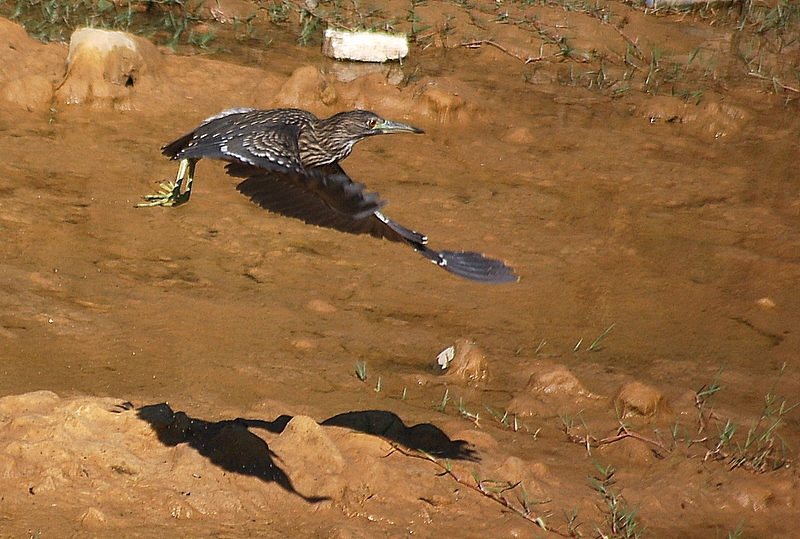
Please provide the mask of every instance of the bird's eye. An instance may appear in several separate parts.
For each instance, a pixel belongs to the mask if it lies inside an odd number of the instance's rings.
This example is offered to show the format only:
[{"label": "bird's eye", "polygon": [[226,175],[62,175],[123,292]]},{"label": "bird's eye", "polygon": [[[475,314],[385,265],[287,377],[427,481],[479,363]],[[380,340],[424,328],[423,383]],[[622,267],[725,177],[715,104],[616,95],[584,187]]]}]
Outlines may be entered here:
[{"label": "bird's eye", "polygon": [[367,126],[370,128],[375,128],[378,124],[378,119],[374,118],[371,118],[367,120]]}]

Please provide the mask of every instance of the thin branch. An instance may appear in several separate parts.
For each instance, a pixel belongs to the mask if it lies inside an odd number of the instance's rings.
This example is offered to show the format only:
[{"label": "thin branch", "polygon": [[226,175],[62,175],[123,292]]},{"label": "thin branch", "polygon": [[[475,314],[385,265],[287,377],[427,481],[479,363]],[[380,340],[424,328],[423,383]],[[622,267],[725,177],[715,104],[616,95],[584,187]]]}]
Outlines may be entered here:
[{"label": "thin branch", "polygon": [[633,438],[656,446],[668,452],[668,450],[661,441],[649,438],[646,437],[634,431],[629,430],[626,425],[620,425],[618,432],[616,435],[604,438],[598,441],[598,445],[610,444],[625,438]]},{"label": "thin branch", "polygon": [[507,54],[527,64],[548,59],[553,56],[526,56],[513,49],[510,49],[499,44],[491,39],[482,39],[480,40],[474,40],[462,43],[461,46],[469,48],[479,48],[484,45],[490,45]]},{"label": "thin branch", "polygon": [[[449,476],[458,483],[499,504],[528,521],[538,526],[544,530],[560,536],[570,538],[575,536],[556,529],[547,527],[542,517],[537,517],[532,514],[526,502],[523,507],[519,507],[506,498],[505,493],[517,487],[520,483],[513,484],[506,482],[499,487],[491,487],[487,485],[495,482],[487,480],[480,480],[478,476],[473,474],[474,483],[460,478],[452,469],[449,459],[441,460],[427,453],[402,446],[393,441],[383,438],[391,446],[392,450],[389,454],[396,452],[408,457],[421,459],[429,461],[442,470],[440,474]],[[538,504],[549,503],[551,500],[547,500]]]},{"label": "thin branch", "polygon": [[773,85],[785,90],[791,91],[796,93],[800,93],[800,88],[790,86],[783,83],[778,80],[777,77],[771,77],[765,76],[755,72],[750,71],[747,75],[764,80],[772,81]]}]

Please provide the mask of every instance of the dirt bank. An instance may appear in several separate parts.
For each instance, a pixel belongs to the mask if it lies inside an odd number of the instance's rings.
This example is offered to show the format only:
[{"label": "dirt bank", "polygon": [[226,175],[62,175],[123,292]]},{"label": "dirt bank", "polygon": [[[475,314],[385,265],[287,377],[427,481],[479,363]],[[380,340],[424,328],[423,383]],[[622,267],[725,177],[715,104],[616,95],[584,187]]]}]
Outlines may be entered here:
[{"label": "dirt bank", "polygon": [[[58,100],[68,48],[34,42],[10,23],[0,20],[0,250],[0,396],[0,497],[0,535],[12,537],[296,536],[301,537],[462,537],[613,536],[611,513],[634,514],[645,537],[728,537],[741,524],[741,538],[796,536],[798,411],[780,412],[799,401],[800,237],[796,157],[800,130],[795,94],[737,69],[736,33],[697,17],[656,17],[622,4],[609,3],[617,25],[557,6],[533,6],[525,15],[550,33],[569,31],[570,57],[522,24],[496,24],[492,5],[468,12],[458,5],[428,3],[416,10],[438,33],[423,35],[396,79],[380,73],[343,82],[316,49],[277,39],[266,49],[231,40],[216,54],[187,56],[158,52],[157,66],[110,101],[68,105]],[[240,195],[219,162],[200,162],[192,201],[178,208],[134,208],[177,169],[158,149],[222,108],[302,106],[322,115],[359,106],[423,128],[427,135],[379,137],[360,143],[344,165],[349,174],[390,201],[386,215],[427,234],[436,248],[477,250],[508,261],[522,277],[515,285],[481,286],[452,277],[401,245],[331,231],[265,212]],[[648,88],[643,71],[630,79],[629,88],[590,85],[599,60],[574,56],[582,50],[620,56],[631,41],[643,52],[643,70],[656,45],[686,60],[699,48],[683,82],[705,90],[699,97]],[[440,375],[436,355],[460,339],[474,343],[481,364],[474,376]],[[624,81],[624,62],[608,62],[607,80]],[[789,47],[773,61],[776,74],[795,51]],[[365,382],[355,375],[357,363],[366,365]],[[505,16],[521,17],[516,3]]]}]

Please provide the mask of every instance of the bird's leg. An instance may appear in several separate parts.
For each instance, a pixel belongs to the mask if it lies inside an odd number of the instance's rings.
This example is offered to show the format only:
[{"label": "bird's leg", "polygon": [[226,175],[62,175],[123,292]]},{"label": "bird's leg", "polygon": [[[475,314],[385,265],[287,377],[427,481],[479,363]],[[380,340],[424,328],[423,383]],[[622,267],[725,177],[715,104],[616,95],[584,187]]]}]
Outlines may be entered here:
[{"label": "bird's leg", "polygon": [[[146,202],[138,204],[137,207],[168,206],[177,206],[189,201],[197,159],[183,159],[180,163],[179,169],[176,178],[175,182],[166,182],[160,184],[161,189],[158,193],[144,196]],[[184,180],[186,180],[185,191],[181,192]]]}]

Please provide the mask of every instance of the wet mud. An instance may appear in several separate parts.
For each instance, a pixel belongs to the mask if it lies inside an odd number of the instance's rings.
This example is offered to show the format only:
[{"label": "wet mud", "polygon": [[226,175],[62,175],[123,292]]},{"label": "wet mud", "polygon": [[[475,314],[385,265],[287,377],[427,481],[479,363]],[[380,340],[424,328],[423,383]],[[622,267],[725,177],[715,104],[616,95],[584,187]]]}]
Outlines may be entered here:
[{"label": "wet mud", "polygon": [[[611,503],[637,520],[646,537],[758,537],[796,536],[800,424],[794,404],[800,399],[798,171],[798,106],[791,92],[777,93],[725,67],[699,100],[632,89],[618,96],[569,81],[568,62],[521,62],[541,50],[513,24],[483,35],[480,26],[458,25],[413,51],[399,78],[385,71],[353,78],[313,48],[278,40],[265,49],[239,45],[213,54],[181,55],[158,49],[115,66],[134,74],[109,88],[74,82],[65,87],[67,46],[38,44],[9,21],[0,20],[0,355],[0,536],[17,537],[425,537],[597,537],[612,534]],[[477,250],[506,261],[520,276],[520,283],[492,286],[470,283],[444,272],[405,246],[311,226],[264,211],[241,196],[219,162],[200,162],[191,202],[176,208],[135,208],[178,168],[158,150],[212,114],[233,106],[306,108],[322,116],[357,106],[424,129],[427,134],[377,137],[360,143],[343,165],[350,176],[389,200],[384,213],[410,228],[426,233],[433,248]],[[702,45],[723,51],[731,36],[702,22],[648,17],[620,3],[630,20],[624,34],[686,52]],[[611,26],[550,6],[538,6],[540,16],[570,21],[580,49],[617,50],[621,37]],[[446,21],[457,6],[430,3],[419,16]],[[77,74],[95,81],[110,71]],[[726,424],[739,428],[725,444]]]}]

